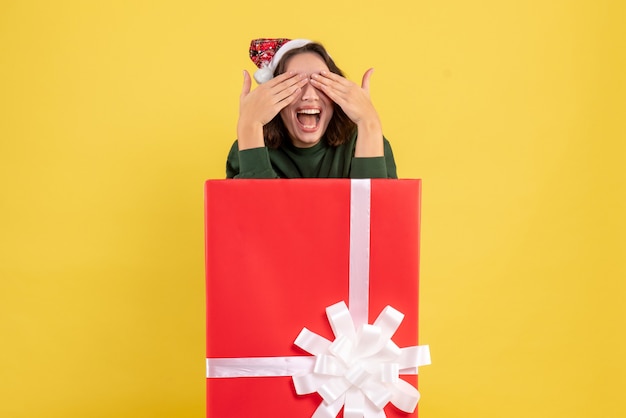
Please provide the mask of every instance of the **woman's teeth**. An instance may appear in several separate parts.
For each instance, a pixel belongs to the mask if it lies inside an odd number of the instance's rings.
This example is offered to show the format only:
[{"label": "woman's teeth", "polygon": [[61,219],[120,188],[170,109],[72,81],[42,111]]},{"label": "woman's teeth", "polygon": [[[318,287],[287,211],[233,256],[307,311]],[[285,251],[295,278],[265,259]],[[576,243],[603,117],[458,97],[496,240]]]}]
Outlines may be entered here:
[{"label": "woman's teeth", "polygon": [[301,125],[306,129],[312,129],[316,127],[319,119],[320,109],[302,109],[297,111],[297,118]]}]

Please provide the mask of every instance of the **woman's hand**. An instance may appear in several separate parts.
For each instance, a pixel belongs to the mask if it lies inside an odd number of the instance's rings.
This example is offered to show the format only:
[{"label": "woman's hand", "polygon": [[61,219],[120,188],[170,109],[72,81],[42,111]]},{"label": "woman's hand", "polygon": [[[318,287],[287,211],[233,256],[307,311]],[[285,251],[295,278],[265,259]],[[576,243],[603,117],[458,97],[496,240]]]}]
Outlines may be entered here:
[{"label": "woman's hand", "polygon": [[244,70],[244,80],[240,99],[239,118],[237,127],[238,143],[240,150],[264,146],[263,131],[263,126],[268,123],[285,107],[297,98],[303,86],[307,84],[309,78],[304,74],[298,74],[294,72],[289,72],[282,74],[263,84],[251,91],[251,78],[248,72]]},{"label": "woman's hand", "polygon": [[371,101],[369,90],[370,79],[373,72],[373,67],[365,72],[360,87],[355,83],[337,74],[327,71],[311,75],[311,84],[329,97],[334,102],[341,107],[346,114],[358,127],[358,133],[355,156],[360,157],[375,157],[384,155],[382,128],[378,114]]}]

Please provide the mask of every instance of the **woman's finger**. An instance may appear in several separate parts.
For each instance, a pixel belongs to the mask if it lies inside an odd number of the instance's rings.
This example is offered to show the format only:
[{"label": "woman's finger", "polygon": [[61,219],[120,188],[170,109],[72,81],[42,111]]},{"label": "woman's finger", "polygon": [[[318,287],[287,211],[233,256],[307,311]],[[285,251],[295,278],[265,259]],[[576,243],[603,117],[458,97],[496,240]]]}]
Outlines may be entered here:
[{"label": "woman's finger", "polygon": [[272,96],[274,100],[274,103],[279,103],[298,92],[298,91],[308,83],[308,77],[304,74],[299,74],[295,77],[291,77],[285,80],[281,83],[273,87],[272,92]]},{"label": "woman's finger", "polygon": [[369,95],[369,91],[370,79],[375,69],[371,68],[364,73],[362,80],[362,89],[364,89]]},{"label": "woman's finger", "polygon": [[286,82],[291,79],[301,76],[302,75],[294,71],[290,71],[278,75],[262,85],[262,86],[266,86],[271,89],[277,87],[279,87],[282,83]]},{"label": "woman's finger", "polygon": [[326,95],[334,102],[339,104],[338,102],[346,92],[344,88],[339,84],[321,74],[311,74],[311,84],[317,89],[321,91]]},{"label": "woman's finger", "polygon": [[247,95],[250,91],[251,87],[251,78],[249,74],[245,69],[243,72],[243,76],[244,80],[243,81],[243,85],[241,95],[243,96]]}]

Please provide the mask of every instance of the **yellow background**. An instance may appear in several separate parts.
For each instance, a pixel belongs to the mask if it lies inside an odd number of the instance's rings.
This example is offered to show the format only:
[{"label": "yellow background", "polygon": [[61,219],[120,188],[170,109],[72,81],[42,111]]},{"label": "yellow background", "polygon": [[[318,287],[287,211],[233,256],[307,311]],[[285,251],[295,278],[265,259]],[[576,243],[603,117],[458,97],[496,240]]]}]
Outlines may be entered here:
[{"label": "yellow background", "polygon": [[259,2],[255,1],[3,1],[0,11],[0,417],[203,417],[204,409],[203,180],[223,177],[225,156],[234,138],[242,69],[254,70],[246,54],[250,39],[257,37],[308,37],[323,42],[350,79],[357,80],[373,65],[372,96],[396,155],[400,177],[424,179],[421,286],[421,342],[430,344],[434,365],[421,369],[421,417],[618,417],[626,415],[626,284],[625,97],[626,8],[621,0],[496,0]]}]

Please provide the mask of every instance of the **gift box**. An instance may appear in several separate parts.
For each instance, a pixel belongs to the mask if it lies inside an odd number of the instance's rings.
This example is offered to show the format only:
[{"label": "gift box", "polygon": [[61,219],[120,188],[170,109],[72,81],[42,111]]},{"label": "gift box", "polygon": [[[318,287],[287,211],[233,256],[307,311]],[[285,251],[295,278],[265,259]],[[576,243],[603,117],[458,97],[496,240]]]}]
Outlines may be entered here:
[{"label": "gift box", "polygon": [[416,367],[430,362],[427,346],[418,346],[418,305],[420,180],[401,180],[300,179],[296,180],[208,180],[205,185],[207,336],[207,416],[211,418],[238,417],[384,416],[393,417],[416,417],[417,389]]}]

